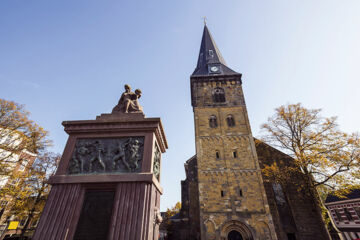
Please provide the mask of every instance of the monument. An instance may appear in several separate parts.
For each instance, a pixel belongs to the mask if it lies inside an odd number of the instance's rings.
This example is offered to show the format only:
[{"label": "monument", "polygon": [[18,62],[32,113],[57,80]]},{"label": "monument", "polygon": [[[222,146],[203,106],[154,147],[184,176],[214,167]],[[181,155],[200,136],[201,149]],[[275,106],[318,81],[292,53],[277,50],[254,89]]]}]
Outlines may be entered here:
[{"label": "monument", "polygon": [[62,123],[69,137],[57,170],[56,174],[50,178],[52,188],[33,239],[38,240],[60,239],[65,240],[83,240],[118,239],[151,240],[158,239],[158,229],[161,219],[159,206],[162,189],[160,185],[161,154],[167,149],[167,143],[161,122],[159,118],[146,118],[138,100],[141,96],[141,90],[137,89],[132,93],[129,85],[125,85],[125,90],[118,103],[113,109],[111,114],[102,114],[94,120],[66,121]]}]

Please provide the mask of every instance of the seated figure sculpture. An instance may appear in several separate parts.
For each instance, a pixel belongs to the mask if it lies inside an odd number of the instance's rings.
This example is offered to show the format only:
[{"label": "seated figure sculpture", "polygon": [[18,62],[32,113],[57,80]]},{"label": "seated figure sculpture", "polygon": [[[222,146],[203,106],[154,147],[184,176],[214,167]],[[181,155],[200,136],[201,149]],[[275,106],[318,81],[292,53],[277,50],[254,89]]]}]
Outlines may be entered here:
[{"label": "seated figure sculpture", "polygon": [[141,96],[141,92],[142,93],[140,89],[136,89],[135,92],[131,92],[131,88],[129,85],[125,84],[124,89],[125,87],[125,92],[122,94],[120,99],[117,105],[113,108],[112,113],[118,112],[123,113],[143,113],[142,107],[140,105],[138,101],[138,100]]}]

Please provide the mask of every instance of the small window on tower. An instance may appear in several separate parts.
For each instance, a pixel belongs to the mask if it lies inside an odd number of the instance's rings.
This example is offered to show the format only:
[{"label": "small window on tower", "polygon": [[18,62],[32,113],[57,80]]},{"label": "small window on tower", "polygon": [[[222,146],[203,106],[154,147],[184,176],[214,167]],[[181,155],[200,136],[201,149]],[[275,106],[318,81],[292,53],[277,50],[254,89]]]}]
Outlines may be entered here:
[{"label": "small window on tower", "polygon": [[235,121],[233,116],[232,115],[228,115],[226,119],[227,123],[228,126],[231,127],[235,126]]},{"label": "small window on tower", "polygon": [[220,157],[220,155],[219,151],[216,151],[216,159],[219,159]]},{"label": "small window on tower", "polygon": [[213,101],[217,103],[221,103],[226,101],[225,98],[225,92],[223,88],[217,87],[213,90]]},{"label": "small window on tower", "polygon": [[225,197],[223,196],[225,195],[223,190],[221,190],[221,197]]},{"label": "small window on tower", "polygon": [[233,152],[233,158],[237,158],[237,151],[235,149]]},{"label": "small window on tower", "polygon": [[214,56],[213,50],[208,50],[209,55],[212,59]]},{"label": "small window on tower", "polygon": [[242,189],[239,189],[239,196],[242,197],[243,197],[243,194]]},{"label": "small window on tower", "polygon": [[216,128],[218,125],[216,116],[212,115],[211,117],[210,115],[209,122],[209,127],[212,128]]}]

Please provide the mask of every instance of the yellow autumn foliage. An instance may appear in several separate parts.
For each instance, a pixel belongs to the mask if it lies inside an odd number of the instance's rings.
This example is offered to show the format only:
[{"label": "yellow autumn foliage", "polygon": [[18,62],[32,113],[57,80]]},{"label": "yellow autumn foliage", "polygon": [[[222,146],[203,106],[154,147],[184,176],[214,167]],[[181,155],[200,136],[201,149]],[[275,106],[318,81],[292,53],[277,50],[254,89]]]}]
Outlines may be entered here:
[{"label": "yellow autumn foliage", "polygon": [[51,144],[47,137],[48,133],[40,126],[33,121],[29,119],[29,112],[25,110],[24,106],[17,103],[0,98],[0,175],[8,175],[12,170],[11,166],[17,159],[15,157],[25,150],[35,154],[38,154]]},{"label": "yellow autumn foliage", "polygon": [[281,182],[288,181],[296,171],[300,171],[308,179],[311,186],[304,186],[317,188],[323,191],[334,191],[335,195],[342,196],[353,189],[359,187],[360,167],[360,139],[357,133],[348,134],[339,130],[336,117],[325,118],[320,115],[321,109],[307,109],[299,103],[297,104],[290,104],[281,106],[275,109],[275,114],[269,118],[267,122],[261,126],[264,133],[262,137],[263,141],[284,152],[293,158],[292,162],[280,167],[275,163],[264,168],[263,173],[268,177],[276,181]]}]

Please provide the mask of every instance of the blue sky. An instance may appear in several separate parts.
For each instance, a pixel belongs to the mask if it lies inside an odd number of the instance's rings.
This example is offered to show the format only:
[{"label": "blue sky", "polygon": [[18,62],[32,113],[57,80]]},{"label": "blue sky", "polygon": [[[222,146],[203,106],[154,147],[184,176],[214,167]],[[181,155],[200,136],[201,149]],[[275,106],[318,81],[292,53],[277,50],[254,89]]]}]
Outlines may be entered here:
[{"label": "blue sky", "polygon": [[161,205],[163,210],[180,200],[180,180],[184,179],[183,163],[195,153],[193,115],[190,100],[190,88],[189,77],[196,65],[203,26],[202,16],[207,16],[209,29],[229,67],[243,74],[243,86],[253,133],[258,137],[260,124],[273,114],[275,108],[283,104],[300,102],[308,108],[323,108],[323,116],[338,116],[341,129],[347,132],[359,131],[360,115],[359,111],[360,69],[360,0],[291,0],[237,0],[217,1],[213,0],[149,1],[65,0],[59,1],[1,0],[0,8],[0,97],[25,104],[33,119],[50,132],[50,137],[54,142],[53,150],[61,153],[68,137],[60,124],[64,120],[75,120],[92,119],[97,115],[111,111],[121,94],[125,83],[142,90],[141,102],[147,117],[161,117],[169,143],[169,150],[163,155],[162,184],[164,188]]}]

